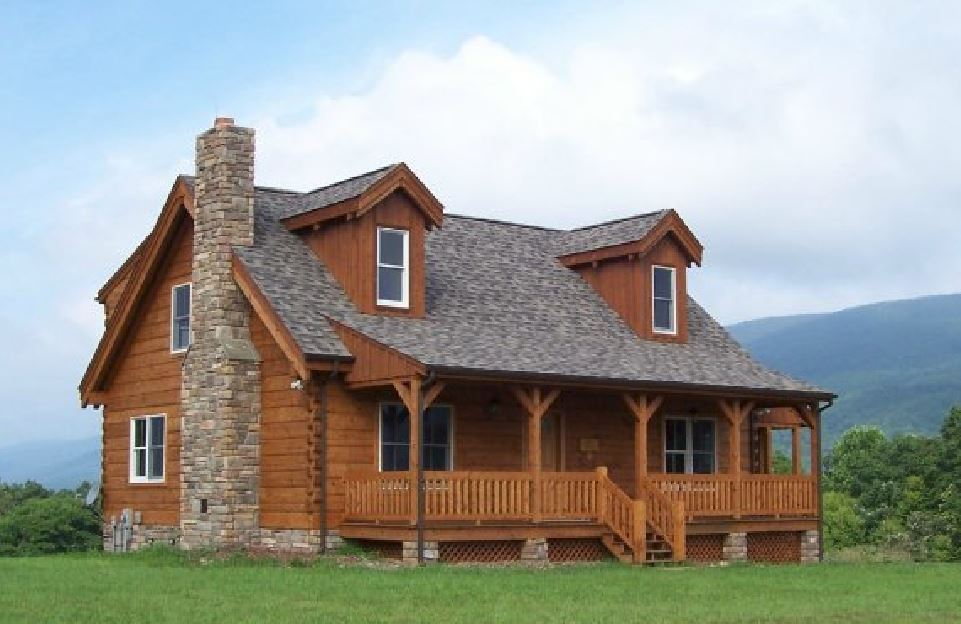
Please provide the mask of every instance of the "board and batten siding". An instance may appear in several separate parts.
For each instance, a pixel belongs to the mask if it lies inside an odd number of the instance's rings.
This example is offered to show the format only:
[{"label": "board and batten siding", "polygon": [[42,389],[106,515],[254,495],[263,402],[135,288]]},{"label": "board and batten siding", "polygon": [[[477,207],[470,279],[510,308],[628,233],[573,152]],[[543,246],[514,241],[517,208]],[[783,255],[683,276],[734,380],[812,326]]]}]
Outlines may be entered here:
[{"label": "board and batten siding", "polygon": [[[576,271],[640,337],[651,340],[671,342],[686,342],[688,338],[686,274],[688,260],[681,248],[670,234],[661,239],[644,257],[630,259],[624,257],[600,261],[597,265],[587,264],[577,267]],[[652,327],[652,269],[654,265],[676,268],[676,335],[655,333]]]},{"label": "board and batten siding", "polygon": [[[385,315],[423,317],[425,313],[425,261],[426,221],[424,215],[403,192],[395,191],[358,219],[340,220],[324,224],[317,230],[307,233],[303,238],[329,270],[361,312]],[[409,230],[409,308],[405,309],[376,305],[377,243],[377,228],[381,226]]]},{"label": "board and batten siding", "polygon": [[[180,408],[182,355],[171,353],[171,289],[175,285],[191,281],[191,263],[193,228],[190,219],[183,219],[134,319],[127,338],[119,354],[104,391],[102,476],[105,519],[118,516],[125,507],[141,512],[143,525],[166,526],[178,525],[180,517],[180,441],[181,427]],[[133,417],[166,414],[166,438],[164,479],[162,483],[130,483],[130,421]]]}]

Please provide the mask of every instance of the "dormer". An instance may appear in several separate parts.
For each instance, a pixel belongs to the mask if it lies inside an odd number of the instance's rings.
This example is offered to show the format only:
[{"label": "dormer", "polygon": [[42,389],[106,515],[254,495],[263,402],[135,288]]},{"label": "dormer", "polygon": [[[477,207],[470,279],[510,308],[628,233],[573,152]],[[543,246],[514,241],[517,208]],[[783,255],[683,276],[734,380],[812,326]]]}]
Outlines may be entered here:
[{"label": "dormer", "polygon": [[682,343],[688,338],[686,270],[694,264],[701,266],[703,247],[674,210],[665,210],[570,231],[558,259],[565,266],[575,271],[592,286],[614,311],[643,339]]},{"label": "dormer", "polygon": [[399,163],[310,192],[304,196],[304,211],[281,220],[288,230],[300,234],[337,280],[360,311],[369,314],[416,317],[425,316],[425,235],[430,229],[442,226],[443,206],[405,164]]}]

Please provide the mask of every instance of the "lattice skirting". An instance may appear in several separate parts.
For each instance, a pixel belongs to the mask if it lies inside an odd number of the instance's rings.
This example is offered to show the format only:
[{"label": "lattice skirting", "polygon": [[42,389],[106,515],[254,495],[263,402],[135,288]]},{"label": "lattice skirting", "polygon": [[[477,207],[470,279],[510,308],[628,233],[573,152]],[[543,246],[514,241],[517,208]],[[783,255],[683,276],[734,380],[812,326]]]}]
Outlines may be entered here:
[{"label": "lattice skirting", "polygon": [[686,556],[689,561],[706,563],[715,562],[720,562],[723,558],[724,534],[707,534],[703,535],[688,535],[686,539]]},{"label": "lattice skirting", "polygon": [[394,559],[399,560],[403,558],[403,543],[398,541],[360,540],[351,540],[363,549],[374,553],[379,557],[387,559]]},{"label": "lattice skirting", "polygon": [[802,534],[798,532],[761,532],[747,534],[747,557],[751,561],[774,563],[790,563],[799,562],[801,558],[801,540]]},{"label": "lattice skirting", "polygon": [[597,561],[609,558],[610,554],[604,546],[600,539],[584,538],[560,538],[548,540],[548,560],[556,563],[590,561]]},{"label": "lattice skirting", "polygon": [[476,562],[489,563],[512,562],[520,559],[524,542],[513,540],[483,541],[445,542],[439,543],[439,559],[444,562],[457,563]]}]

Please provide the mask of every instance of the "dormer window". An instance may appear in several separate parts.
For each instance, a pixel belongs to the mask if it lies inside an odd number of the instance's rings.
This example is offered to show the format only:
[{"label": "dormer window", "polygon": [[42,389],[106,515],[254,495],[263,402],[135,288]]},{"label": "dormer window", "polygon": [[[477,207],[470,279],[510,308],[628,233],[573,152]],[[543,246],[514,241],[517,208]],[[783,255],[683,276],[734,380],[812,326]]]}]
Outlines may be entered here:
[{"label": "dormer window", "polygon": [[677,334],[676,303],[676,268],[654,265],[652,269],[652,304],[653,332],[660,334]]},{"label": "dormer window", "polygon": [[409,234],[407,230],[383,227],[379,227],[377,231],[377,305],[404,308],[409,307]]}]

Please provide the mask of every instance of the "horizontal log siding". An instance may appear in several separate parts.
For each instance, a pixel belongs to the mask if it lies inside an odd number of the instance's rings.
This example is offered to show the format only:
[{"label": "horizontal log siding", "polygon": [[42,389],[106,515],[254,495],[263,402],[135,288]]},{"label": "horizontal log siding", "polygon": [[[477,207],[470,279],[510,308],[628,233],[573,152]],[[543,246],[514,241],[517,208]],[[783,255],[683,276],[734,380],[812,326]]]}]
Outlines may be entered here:
[{"label": "horizontal log siding", "polygon": [[[180,401],[182,356],[170,353],[171,287],[191,280],[192,223],[186,218],[174,236],[172,244],[135,317],[127,340],[119,353],[105,390],[103,417],[103,482],[104,512],[106,519],[119,515],[125,507],[142,513],[142,522],[146,525],[178,525],[180,504]],[[161,413],[166,414],[165,480],[162,484],[129,484],[130,456],[130,418]]]},{"label": "horizontal log siding", "polygon": [[262,400],[261,433],[261,471],[258,495],[260,506],[260,527],[275,529],[299,529],[314,528],[319,522],[319,489],[310,481],[311,463],[316,461],[316,451],[309,443],[309,426],[311,415],[307,401],[306,390],[292,390],[290,384],[298,375],[257,314],[251,314],[251,338],[261,358]]}]

